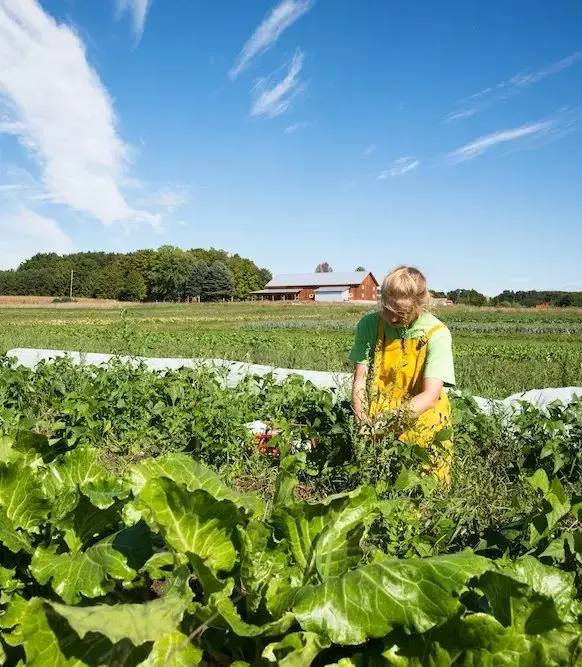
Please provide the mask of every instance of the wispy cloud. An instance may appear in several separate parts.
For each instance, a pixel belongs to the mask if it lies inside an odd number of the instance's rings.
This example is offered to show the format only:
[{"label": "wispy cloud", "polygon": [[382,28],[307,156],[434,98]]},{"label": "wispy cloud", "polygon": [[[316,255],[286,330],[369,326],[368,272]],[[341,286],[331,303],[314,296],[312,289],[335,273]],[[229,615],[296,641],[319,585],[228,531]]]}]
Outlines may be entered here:
[{"label": "wispy cloud", "polygon": [[502,130],[479,138],[448,154],[454,162],[460,162],[472,159],[480,155],[489,149],[497,145],[541,134],[546,134],[556,128],[556,122],[552,120],[528,124],[515,128]]},{"label": "wispy cloud", "polygon": [[375,151],[377,147],[376,144],[370,144],[364,151],[363,155],[366,156],[372,155],[371,154]]},{"label": "wispy cloud", "polygon": [[287,134],[291,134],[303,129],[308,126],[309,126],[309,122],[307,121],[303,121],[301,122],[295,123],[288,126],[284,129],[284,133]]},{"label": "wispy cloud", "polygon": [[517,95],[522,91],[539,82],[563,71],[582,61],[582,50],[573,53],[548,66],[536,71],[519,73],[510,78],[495,85],[484,89],[459,102],[456,108],[443,119],[449,121],[459,120],[471,117],[501,101]]},{"label": "wispy cloud", "polygon": [[290,64],[286,76],[278,83],[269,88],[269,79],[263,78],[259,79],[255,84],[252,91],[255,98],[251,111],[251,116],[258,116],[275,117],[285,113],[288,109],[292,100],[303,88],[299,77],[304,61],[304,55],[299,49],[295,54]]},{"label": "wispy cloud", "polygon": [[379,180],[384,180],[400,176],[412,171],[420,166],[420,160],[417,160],[412,157],[408,156],[396,160],[390,168],[381,172],[378,177]]},{"label": "wispy cloud", "polygon": [[[155,189],[150,190],[147,195],[139,199],[139,205],[144,207],[158,209],[163,209],[166,214],[171,215],[178,209],[191,202],[193,198],[192,187],[186,184],[179,183],[172,185],[168,185]],[[143,188],[140,183],[140,188],[145,189]]]},{"label": "wispy cloud", "polygon": [[127,12],[131,13],[134,34],[137,42],[139,42],[143,36],[150,0],[117,0],[117,14],[119,18]]},{"label": "wispy cloud", "polygon": [[74,251],[73,242],[54,219],[42,216],[23,206],[0,212],[0,269],[8,269],[15,268],[25,259],[39,252],[46,252],[69,253]]},{"label": "wispy cloud", "polygon": [[261,55],[273,45],[281,35],[285,31],[312,8],[315,0],[282,0],[265,18],[245,44],[229,74],[231,79],[234,79],[247,69],[255,58]]},{"label": "wispy cloud", "polygon": [[122,188],[128,156],[128,148],[117,133],[115,115],[111,99],[99,76],[88,64],[83,43],[75,32],[65,24],[59,24],[43,10],[36,0],[0,0],[0,116],[3,130],[18,136],[21,144],[40,168],[42,185],[49,200],[92,215],[103,223],[124,220],[142,221],[157,224],[158,218],[146,212],[135,210],[126,201]]}]

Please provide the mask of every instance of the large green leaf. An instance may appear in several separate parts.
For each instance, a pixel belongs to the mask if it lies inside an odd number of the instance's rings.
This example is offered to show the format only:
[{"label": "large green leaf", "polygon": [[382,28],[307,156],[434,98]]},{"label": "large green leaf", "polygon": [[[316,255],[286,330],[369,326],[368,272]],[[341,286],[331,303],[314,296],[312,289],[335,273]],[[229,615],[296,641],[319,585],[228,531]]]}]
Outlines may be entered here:
[{"label": "large green leaf", "polygon": [[542,564],[533,557],[527,556],[513,563],[500,563],[493,569],[483,574],[479,581],[479,587],[487,597],[494,616],[505,626],[513,626],[528,634],[539,634],[575,621],[579,612],[578,605],[574,600],[574,575]]},{"label": "large green leaf", "polygon": [[273,539],[272,530],[265,524],[257,520],[252,520],[245,529],[239,525],[240,553],[239,551],[241,584],[246,593],[245,602],[248,612],[256,612],[263,598],[268,584],[274,578],[279,579],[280,575],[289,565],[287,546],[286,541],[275,543]]},{"label": "large green leaf", "polygon": [[309,667],[320,652],[330,646],[330,642],[316,634],[307,632],[299,632],[286,635],[283,639],[278,642],[269,644],[264,650],[262,654],[263,659],[272,664],[278,665],[282,667]]},{"label": "large green leaf", "polygon": [[78,489],[98,508],[105,509],[113,505],[117,498],[123,498],[129,495],[130,488],[123,478],[113,476],[104,468],[99,449],[94,447],[77,447],[76,449],[63,455],[51,468],[51,472],[59,488],[67,490]]},{"label": "large green leaf", "polygon": [[148,509],[145,517],[153,528],[161,531],[167,543],[180,553],[192,553],[204,560],[208,567],[215,572],[232,570],[236,560],[236,550],[232,540],[232,534],[240,518],[240,512],[230,500],[217,500],[204,490],[189,492],[185,488],[168,479],[162,478],[150,479],[140,493],[139,502]]},{"label": "large green leaf", "polygon": [[202,651],[191,643],[188,638],[182,633],[176,630],[176,632],[166,635],[156,640],[148,657],[144,661],[140,663],[139,667],[194,667],[200,663],[202,659]]},{"label": "large green leaf", "polygon": [[71,550],[77,551],[86,546],[101,535],[118,530],[120,522],[120,509],[114,506],[104,510],[97,508],[87,497],[82,496],[71,512],[66,515],[63,519],[58,521],[53,518],[53,525],[67,534],[66,540]]},{"label": "large green leaf", "polygon": [[130,489],[125,480],[120,478],[107,477],[102,479],[87,482],[80,487],[82,493],[89,498],[92,504],[101,509],[106,509],[110,507],[119,499],[126,498],[130,493]]},{"label": "large green leaf", "polygon": [[135,577],[137,572],[128,566],[125,555],[114,547],[119,534],[115,534],[104,539],[83,552],[56,554],[54,548],[48,549],[38,548],[34,553],[31,564],[31,571],[40,584],[46,584],[52,579],[53,590],[68,604],[78,603],[82,596],[93,598],[104,595],[113,588],[114,580],[131,582]]},{"label": "large green leaf", "polygon": [[493,617],[482,612],[461,618],[457,617],[435,631],[422,635],[405,636],[404,632],[386,639],[386,648],[382,653],[383,663],[397,667],[449,667],[453,665],[458,667],[562,667],[576,664],[580,641],[580,633],[576,626],[537,635],[528,635],[512,627],[506,628]]},{"label": "large green leaf", "polygon": [[0,591],[9,596],[20,589],[24,588],[24,584],[16,577],[16,570],[7,568],[0,566]]},{"label": "large green leaf", "polygon": [[188,573],[186,568],[179,568],[172,586],[164,597],[141,604],[98,605],[89,607],[68,606],[53,602],[49,603],[59,615],[66,619],[75,632],[83,639],[88,633],[98,633],[105,636],[114,644],[128,638],[136,647],[148,642],[155,642],[176,631],[192,598],[192,593],[187,585]]},{"label": "large green leaf", "polygon": [[8,517],[3,509],[0,506],[0,543],[4,545],[7,549],[15,553],[22,551],[32,554],[33,550],[29,537],[24,533],[16,529],[13,523]]},{"label": "large green leaf", "polygon": [[[222,589],[210,595],[207,604],[193,603],[190,607],[189,611],[197,621],[198,627],[204,626],[231,630],[240,637],[277,636],[286,633],[294,622],[294,615],[289,612],[283,613],[281,617],[276,620],[258,625],[245,621],[240,615],[230,595],[233,593],[234,583],[231,578],[224,585]],[[239,593],[235,600],[239,600],[244,596]]]},{"label": "large green leaf", "polygon": [[463,552],[457,554],[423,559],[391,560],[364,566],[337,578],[331,578],[318,586],[306,586],[298,591],[293,610],[303,629],[322,635],[339,644],[361,644],[369,638],[382,637],[396,627],[402,627],[407,632],[424,632],[445,622],[456,613],[460,605],[458,594],[471,578],[483,574],[490,566],[489,561],[470,552]]},{"label": "large green leaf", "polygon": [[188,491],[203,490],[217,500],[229,500],[236,505],[252,513],[259,512],[262,508],[262,503],[256,495],[248,494],[241,494],[233,490],[224,483],[214,471],[183,453],[172,453],[153,459],[149,459],[139,464],[132,466],[130,473],[131,484],[134,495],[138,495],[150,480],[162,478],[166,478],[185,486]]},{"label": "large green leaf", "polygon": [[291,503],[276,508],[273,514],[273,520],[288,541],[295,561],[304,572],[305,581],[315,569],[321,579],[340,576],[358,564],[362,556],[360,542],[365,529],[377,512],[377,499],[374,489],[370,487],[362,487],[352,492],[330,497],[319,503]]},{"label": "large green leaf", "polygon": [[0,507],[11,522],[14,528],[20,528],[30,532],[37,532],[48,516],[50,507],[40,485],[37,473],[28,466],[11,465],[7,466],[0,464]]},{"label": "large green leaf", "polygon": [[64,454],[52,467],[53,473],[65,486],[72,487],[76,486],[80,487],[90,482],[94,482],[99,480],[106,476],[100,454],[100,450],[95,447],[76,447],[75,449]]},{"label": "large green leaf", "polygon": [[136,664],[145,657],[145,651],[137,649],[126,639],[114,644],[102,635],[93,634],[81,640],[66,621],[61,617],[46,603],[35,597],[27,605],[20,617],[17,629],[4,637],[10,646],[22,646],[26,655],[26,667],[128,667]]}]

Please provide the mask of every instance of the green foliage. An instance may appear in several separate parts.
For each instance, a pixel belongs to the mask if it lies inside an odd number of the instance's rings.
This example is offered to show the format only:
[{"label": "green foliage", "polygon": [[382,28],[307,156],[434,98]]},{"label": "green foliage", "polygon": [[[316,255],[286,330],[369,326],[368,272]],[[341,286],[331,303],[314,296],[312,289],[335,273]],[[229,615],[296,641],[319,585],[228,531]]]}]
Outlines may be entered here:
[{"label": "green foliage", "polygon": [[201,285],[201,296],[203,301],[217,301],[232,298],[235,293],[235,282],[232,274],[224,262],[216,261],[209,266],[205,282]]},{"label": "green foliage", "polygon": [[474,306],[485,306],[488,302],[488,298],[482,294],[473,289],[457,289],[447,293],[446,297],[456,304]]},{"label": "green foliage", "polygon": [[[4,664],[100,666],[207,665],[438,665],[578,665],[582,655],[582,482],[580,478],[580,403],[551,406],[547,413],[527,408],[512,416],[484,416],[470,399],[455,399],[455,457],[450,488],[440,488],[424,471],[424,456],[416,447],[396,447],[395,433],[384,438],[385,459],[364,458],[347,407],[331,395],[295,378],[280,386],[271,379],[251,378],[235,388],[225,388],[218,373],[186,370],[160,374],[117,364],[108,369],[74,368],[67,360],[40,366],[36,372],[0,364],[0,651]],[[279,425],[280,460],[259,455],[244,422],[259,417]],[[297,452],[293,442],[318,440],[315,450]]]},{"label": "green foliage", "polygon": [[[265,269],[261,269],[251,260],[219,250],[184,250],[171,246],[163,246],[156,250],[141,250],[127,254],[91,252],[60,256],[55,253],[40,253],[22,263],[17,270],[0,271],[0,295],[43,296],[61,297],[69,293],[71,270],[74,270],[73,292],[75,297],[86,297],[127,301],[183,301],[188,297],[199,297],[205,289],[205,300],[217,300],[234,296],[240,299],[247,299],[253,291],[261,289],[270,279],[270,273]],[[198,264],[211,266],[202,282],[198,276],[192,283],[192,275]]]}]

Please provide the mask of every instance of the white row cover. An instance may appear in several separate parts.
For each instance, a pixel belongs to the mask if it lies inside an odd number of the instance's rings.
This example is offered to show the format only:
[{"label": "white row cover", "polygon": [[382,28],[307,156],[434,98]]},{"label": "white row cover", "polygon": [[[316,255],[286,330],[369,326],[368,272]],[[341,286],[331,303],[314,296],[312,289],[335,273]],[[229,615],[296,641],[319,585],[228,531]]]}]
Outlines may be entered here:
[{"label": "white row cover", "polygon": [[[342,395],[348,395],[352,374],[317,371],[275,368],[268,366],[216,359],[151,358],[135,357],[114,357],[114,355],[95,353],[81,353],[69,351],[19,348],[8,351],[7,356],[15,358],[19,365],[32,369],[40,362],[67,356],[75,363],[86,365],[106,366],[114,358],[137,365],[142,364],[152,370],[175,370],[186,367],[191,368],[204,367],[208,368],[227,369],[226,382],[228,386],[236,386],[246,375],[256,375],[263,376],[272,374],[277,381],[283,381],[291,376],[299,376],[319,387],[333,390]],[[518,406],[520,402],[526,402],[542,409],[556,400],[567,404],[582,396],[582,387],[566,387],[538,389],[512,395],[503,400],[490,399],[475,397],[477,404],[486,412],[499,411],[503,412]]]}]

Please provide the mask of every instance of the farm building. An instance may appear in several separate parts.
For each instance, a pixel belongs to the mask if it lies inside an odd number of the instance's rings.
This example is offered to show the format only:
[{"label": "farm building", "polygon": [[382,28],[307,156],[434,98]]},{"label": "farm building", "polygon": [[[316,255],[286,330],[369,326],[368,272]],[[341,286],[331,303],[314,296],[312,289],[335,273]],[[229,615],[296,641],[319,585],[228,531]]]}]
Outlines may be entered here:
[{"label": "farm building", "polygon": [[277,275],[266,285],[265,289],[254,292],[255,295],[265,300],[274,301],[305,301],[328,302],[367,301],[376,301],[378,292],[378,282],[372,273],[367,271],[357,272],[339,272],[304,274],[285,274]]}]

